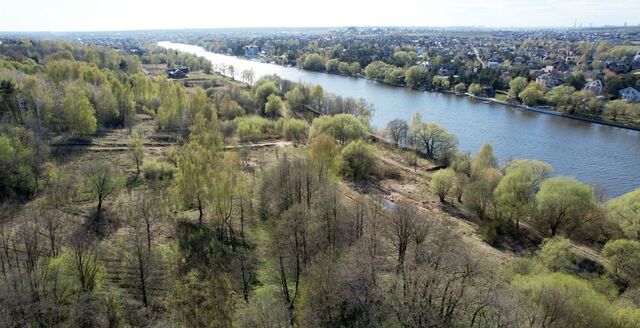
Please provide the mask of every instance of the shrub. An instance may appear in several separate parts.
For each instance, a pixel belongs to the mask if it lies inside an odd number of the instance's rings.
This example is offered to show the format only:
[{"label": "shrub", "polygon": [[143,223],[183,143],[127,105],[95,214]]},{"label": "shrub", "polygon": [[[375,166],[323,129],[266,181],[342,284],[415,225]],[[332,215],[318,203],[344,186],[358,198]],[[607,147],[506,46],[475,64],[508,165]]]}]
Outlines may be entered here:
[{"label": "shrub", "polygon": [[275,134],[275,129],[274,122],[259,116],[251,115],[253,116],[239,117],[234,120],[236,127],[236,134],[240,139],[242,141],[254,141],[258,140],[263,139],[267,136],[271,136]]},{"label": "shrub", "polygon": [[322,116],[317,118],[313,121],[310,133],[310,137],[312,138],[323,133],[331,136],[341,144],[345,144],[351,141],[366,138],[368,131],[367,127],[363,124],[354,116],[350,114],[339,114],[334,116]]},{"label": "shrub", "polygon": [[272,94],[268,96],[267,101],[265,105],[265,115],[271,118],[275,118],[279,117],[283,115],[284,104],[281,98],[276,94]]},{"label": "shrub", "polygon": [[294,141],[301,141],[306,139],[308,127],[306,123],[302,120],[295,119],[289,118],[283,118],[277,121],[277,128],[283,138]]},{"label": "shrub", "polygon": [[363,181],[376,172],[376,165],[373,147],[361,140],[350,142],[341,152],[341,161],[339,171],[342,176],[352,181]]},{"label": "shrub", "polygon": [[172,179],[176,169],[173,165],[167,162],[161,161],[163,162],[151,160],[146,162],[145,162],[142,169],[144,174],[145,179],[152,181],[167,181]]},{"label": "shrub", "polygon": [[219,117],[223,120],[232,120],[237,117],[245,115],[245,110],[235,101],[231,99],[228,95],[224,95],[220,101],[218,107],[218,113]]},{"label": "shrub", "polygon": [[579,258],[574,254],[570,250],[571,245],[568,239],[561,237],[553,237],[555,238],[545,239],[540,249],[537,253],[538,261],[550,270],[555,272],[560,271],[569,273],[576,270],[579,260]]},{"label": "shrub", "polygon": [[604,247],[602,253],[608,261],[608,269],[611,272],[625,283],[633,286],[637,286],[640,280],[640,242],[634,240],[618,239],[620,240],[609,241]]}]

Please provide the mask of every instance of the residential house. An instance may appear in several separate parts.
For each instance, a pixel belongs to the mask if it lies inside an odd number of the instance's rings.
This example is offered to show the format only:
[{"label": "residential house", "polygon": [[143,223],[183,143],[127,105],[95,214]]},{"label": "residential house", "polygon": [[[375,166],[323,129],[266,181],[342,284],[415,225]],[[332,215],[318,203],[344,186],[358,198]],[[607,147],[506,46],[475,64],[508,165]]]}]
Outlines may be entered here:
[{"label": "residential house", "polygon": [[619,91],[619,98],[631,102],[639,102],[640,100],[640,91],[637,90],[632,87],[628,87]]},{"label": "residential house", "polygon": [[546,73],[539,76],[536,80],[536,82],[540,84],[544,87],[548,89],[550,89],[562,83],[563,79],[561,75],[555,72],[550,72],[552,73]]},{"label": "residential house", "polygon": [[495,61],[491,61],[487,62],[487,67],[491,69],[495,69],[499,67],[499,63]]},{"label": "residential house", "polygon": [[552,73],[550,72],[554,71],[554,66],[550,65],[548,65],[540,70],[544,73]]},{"label": "residential house", "polygon": [[175,69],[171,69],[167,71],[168,78],[173,79],[179,79],[186,78],[189,70],[188,68],[177,68]]},{"label": "residential house", "polygon": [[627,73],[630,69],[630,65],[627,64],[614,59],[608,59],[603,62],[606,68],[617,74],[622,74]]},{"label": "residential house", "polygon": [[596,79],[586,83],[584,87],[584,90],[591,92],[596,95],[600,95],[602,91],[603,87],[603,84],[601,80]]},{"label": "residential house", "polygon": [[448,68],[443,67],[438,70],[438,75],[448,76],[449,75],[452,73]]},{"label": "residential house", "polygon": [[168,78],[185,78],[189,72],[190,71],[189,67],[183,66],[181,67],[176,68],[174,67],[170,68],[166,68],[166,71]]},{"label": "residential house", "polygon": [[254,58],[258,56],[259,52],[258,47],[254,45],[244,46],[245,56],[245,57]]},{"label": "residential house", "polygon": [[639,51],[634,58],[634,59],[631,64],[631,67],[632,71],[636,71],[640,70],[640,51]]}]

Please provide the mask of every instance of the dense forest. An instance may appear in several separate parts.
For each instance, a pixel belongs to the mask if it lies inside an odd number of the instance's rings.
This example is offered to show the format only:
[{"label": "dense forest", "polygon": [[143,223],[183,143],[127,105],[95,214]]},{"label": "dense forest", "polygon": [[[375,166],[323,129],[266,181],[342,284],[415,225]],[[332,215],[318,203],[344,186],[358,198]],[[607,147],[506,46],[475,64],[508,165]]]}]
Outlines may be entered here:
[{"label": "dense forest", "polygon": [[[265,75],[254,82],[252,72],[243,72],[245,83],[211,73],[211,65],[201,58],[149,46],[144,55],[64,42],[22,40],[0,44],[0,327],[582,327],[639,327],[640,319],[640,190],[607,201],[600,190],[569,177],[554,176],[549,164],[521,158],[498,164],[489,144],[472,154],[459,152],[457,137],[416,114],[410,123],[395,119],[381,132],[372,130],[368,122],[374,110],[365,100],[337,97],[319,87]],[[208,78],[171,80],[164,77],[164,67],[188,66]]]}]

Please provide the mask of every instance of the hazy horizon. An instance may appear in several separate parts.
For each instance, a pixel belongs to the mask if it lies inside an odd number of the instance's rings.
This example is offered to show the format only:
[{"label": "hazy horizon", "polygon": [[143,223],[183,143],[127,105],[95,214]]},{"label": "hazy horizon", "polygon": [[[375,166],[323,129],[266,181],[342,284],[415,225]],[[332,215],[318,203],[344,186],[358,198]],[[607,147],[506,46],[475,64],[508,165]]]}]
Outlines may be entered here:
[{"label": "hazy horizon", "polygon": [[[444,3],[431,0],[425,1],[411,0],[403,3],[402,7],[359,1],[346,3],[336,0],[328,0],[321,3],[308,3],[303,6],[292,0],[282,0],[271,2],[255,1],[214,3],[201,0],[191,1],[180,7],[169,1],[137,2],[120,0],[100,1],[65,0],[55,3],[39,0],[26,0],[6,4],[0,14],[0,32],[90,32],[189,29],[244,28],[311,28],[356,26],[361,27],[373,26],[445,28],[551,28],[617,26],[629,25],[636,26],[640,24],[640,1],[618,0],[603,2],[595,0],[568,0],[560,2],[547,0],[504,0],[484,1],[462,0],[455,3]],[[394,9],[397,13],[389,14]]]}]

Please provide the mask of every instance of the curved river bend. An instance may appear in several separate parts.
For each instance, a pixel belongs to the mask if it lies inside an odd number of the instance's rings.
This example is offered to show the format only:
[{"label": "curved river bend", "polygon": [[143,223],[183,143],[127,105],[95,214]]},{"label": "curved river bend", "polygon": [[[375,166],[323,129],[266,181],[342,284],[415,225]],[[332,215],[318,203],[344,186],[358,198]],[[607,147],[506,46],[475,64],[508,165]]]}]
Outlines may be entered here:
[{"label": "curved river bend", "polygon": [[388,86],[368,80],[306,71],[295,68],[257,62],[209,52],[198,46],[159,41],[160,46],[204,56],[212,62],[214,66],[220,64],[233,65],[238,76],[241,70],[252,68],[255,72],[255,79],[268,74],[276,74],[285,79],[321,85],[327,91],[338,95],[365,99],[375,107],[375,114],[372,119],[372,125],[377,128],[384,127],[391,119],[400,118],[409,121],[414,112],[420,112],[424,120],[438,123],[459,137],[460,150],[474,152],[484,143],[492,144],[496,157],[502,162],[515,158],[536,159],[552,164],[555,174],[574,176],[580,181],[604,187],[608,197],[614,197],[633,190],[640,186],[640,132],[600,125],[554,116],[530,112],[521,112],[510,107],[496,104],[487,104],[465,97],[436,93],[416,91],[408,89]]}]

